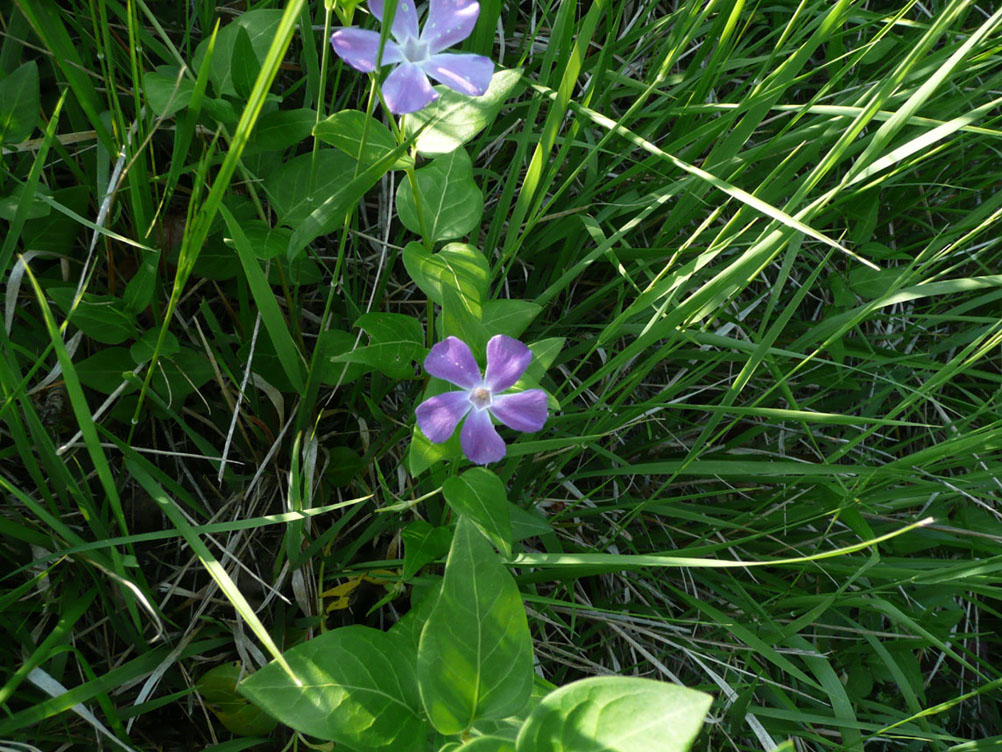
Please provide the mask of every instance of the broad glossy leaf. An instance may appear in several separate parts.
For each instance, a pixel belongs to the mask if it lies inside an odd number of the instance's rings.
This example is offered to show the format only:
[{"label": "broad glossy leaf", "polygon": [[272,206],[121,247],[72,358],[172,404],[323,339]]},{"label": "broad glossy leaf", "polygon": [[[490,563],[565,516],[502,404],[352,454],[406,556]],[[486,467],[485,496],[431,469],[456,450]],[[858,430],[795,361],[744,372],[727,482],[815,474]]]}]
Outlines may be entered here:
[{"label": "broad glossy leaf", "polygon": [[433,88],[441,95],[436,101],[419,111],[405,116],[403,123],[404,131],[408,137],[416,137],[416,148],[422,156],[431,157],[449,154],[468,142],[495,119],[502,105],[514,90],[521,77],[521,70],[502,70],[495,73],[486,94],[479,97],[466,96],[440,85]]},{"label": "broad glossy leaf", "polygon": [[492,334],[503,334],[515,338],[520,337],[528,326],[541,310],[541,306],[526,300],[512,299],[510,300],[495,300],[487,301],[483,307],[482,324]]},{"label": "broad glossy leaf", "polygon": [[[342,110],[319,122],[313,129],[314,136],[320,140],[331,145],[364,164],[371,164],[393,152],[397,145],[393,135],[385,125],[360,111],[354,110]],[[404,169],[414,164],[414,159],[405,154],[397,158],[390,169]]]},{"label": "broad glossy leaf", "polygon": [[436,319],[438,339],[442,340],[449,336],[455,336],[467,343],[474,353],[483,353],[490,338],[489,332],[483,324],[476,312],[478,308],[475,303],[447,284],[442,286],[442,315]]},{"label": "broad glossy leaf", "polygon": [[424,218],[423,227],[429,238],[435,242],[462,237],[473,231],[479,224],[483,211],[483,195],[473,178],[471,161],[465,150],[458,147],[455,151],[432,160],[430,164],[415,171],[420,199],[420,216],[410,178],[400,181],[396,195],[396,208],[401,221],[408,229],[418,235],[422,235],[422,223],[419,216]]},{"label": "broad glossy leaf", "polygon": [[437,253],[429,253],[420,243],[412,242],[403,249],[403,260],[408,274],[429,299],[441,305],[444,301],[442,290],[443,285],[451,287],[460,294],[468,311],[477,318],[481,317],[489,283],[490,268],[487,260],[479,250],[470,245],[461,243],[450,243]]},{"label": "broad glossy leaf", "polygon": [[532,537],[550,534],[553,530],[547,521],[539,512],[522,509],[518,505],[509,503],[509,512],[511,523],[511,539],[513,543]]},{"label": "broad glossy leaf", "polygon": [[[0,218],[9,222],[13,221],[17,212],[24,186],[16,184],[7,188],[6,195],[0,196]],[[32,195],[28,208],[27,220],[35,220],[48,217],[52,212],[51,206],[40,198],[40,195],[49,195],[48,189],[40,184]]]},{"label": "broad glossy leaf", "polygon": [[219,665],[209,670],[202,678],[198,686],[199,692],[206,701],[207,706],[226,728],[238,736],[249,736],[268,735],[277,725],[277,721],[237,693],[237,682],[246,673],[238,661]]},{"label": "broad glossy leaf", "polygon": [[214,373],[211,365],[203,354],[189,347],[183,347],[176,354],[160,359],[151,381],[152,386],[163,399],[176,408],[191,394],[206,383]]},{"label": "broad glossy leaf", "polygon": [[261,63],[255,56],[253,46],[246,28],[238,26],[231,54],[230,74],[232,82],[238,96],[244,99],[249,97],[257,76],[261,69]]},{"label": "broad glossy leaf", "polygon": [[284,656],[304,686],[297,686],[277,663],[273,662],[246,679],[238,686],[241,692],[272,715],[296,730],[357,750],[385,750],[395,752],[424,752],[428,730],[419,716],[420,707],[414,670],[414,658],[399,635],[356,625],[330,631],[285,652]]},{"label": "broad glossy leaf", "polygon": [[0,143],[15,143],[29,139],[39,120],[40,95],[38,70],[35,61],[29,61],[21,65],[0,82]]},{"label": "broad glossy leaf", "polygon": [[876,270],[861,266],[851,269],[848,279],[849,286],[856,294],[865,299],[875,299],[883,296],[889,292],[893,285],[902,275],[902,270],[895,268],[887,268]]},{"label": "broad glossy leaf", "polygon": [[[84,293],[70,317],[71,322],[88,336],[99,342],[106,344],[119,344],[136,335],[135,316],[126,311],[121,300],[112,296],[106,296]],[[49,288],[48,293],[57,306],[65,313],[69,313],[76,291],[74,287]]]},{"label": "broad glossy leaf", "polygon": [[252,133],[248,148],[264,151],[282,151],[299,143],[310,136],[316,117],[316,111],[300,107],[299,109],[283,109],[264,114],[260,117]]},{"label": "broad glossy leaf", "polygon": [[[158,329],[150,329],[143,333],[141,337],[131,347],[129,351],[135,365],[147,362],[152,359],[160,333]],[[180,352],[180,345],[175,335],[168,331],[164,335],[159,356],[164,357],[170,357]]]},{"label": "broad glossy leaf", "polygon": [[[211,62],[210,79],[217,94],[236,95],[231,67],[231,63],[237,42],[238,33],[241,28],[247,33],[256,65],[260,69],[276,32],[283,13],[281,9],[254,9],[240,14],[222,28],[217,34]],[[199,70],[208,48],[209,37],[206,36],[196,50],[194,57],[194,69]]]},{"label": "broad glossy leaf", "polygon": [[422,703],[433,726],[442,734],[460,734],[480,718],[504,718],[519,713],[529,701],[532,685],[532,644],[522,599],[514,580],[486,539],[469,518],[460,516],[447,562],[441,593],[422,631],[418,654],[418,678]]},{"label": "broad glossy leaf", "polygon": [[346,384],[371,371],[371,367],[361,363],[350,363],[334,360],[339,356],[352,350],[356,340],[356,335],[345,331],[330,329],[320,335],[316,346],[322,348],[318,359],[319,377],[322,383],[331,386]]},{"label": "broad glossy leaf", "polygon": [[[291,233],[287,228],[279,227],[272,228],[265,221],[255,219],[242,221],[240,225],[250,245],[251,250],[256,257],[263,260],[275,258],[283,255],[286,250]],[[225,238],[224,242],[231,247],[237,247],[231,238]]]},{"label": "broad glossy leaf", "polygon": [[122,385],[123,379],[122,374],[133,370],[136,365],[130,355],[129,350],[123,347],[109,347],[101,350],[76,364],[75,368],[80,381],[86,386],[103,394],[109,394]]},{"label": "broad glossy leaf", "polygon": [[382,157],[377,162],[367,165],[359,165],[357,171],[354,167],[355,161],[346,155],[335,150],[329,150],[344,159],[350,160],[353,167],[334,174],[337,182],[333,190],[325,197],[317,196],[314,201],[315,207],[296,227],[288,246],[288,257],[295,257],[312,240],[335,229],[343,223],[344,219],[362,197],[385,173],[406,149],[406,145],[399,145],[395,151]]},{"label": "broad glossy leaf", "polygon": [[456,752],[515,752],[515,748],[514,743],[510,740],[495,736],[481,736],[470,740],[456,748]]},{"label": "broad glossy leaf", "polygon": [[266,177],[264,183],[272,204],[282,224],[295,228],[343,186],[354,172],[356,161],[339,151],[324,148],[315,154],[307,153],[289,160],[282,168]]},{"label": "broad glossy leaf", "polygon": [[143,77],[143,87],[148,105],[157,116],[168,118],[189,105],[194,89],[194,81],[186,76],[180,75],[180,68],[176,66],[158,66],[155,71],[146,73]]},{"label": "broad glossy leaf", "polygon": [[[432,443],[415,424],[412,430],[412,437],[409,445],[407,463],[408,470],[414,478],[437,462],[462,456],[459,441],[459,433],[458,429],[448,441],[438,444]],[[431,396],[427,391],[425,396]]]},{"label": "broad glossy leaf", "polygon": [[528,344],[533,356],[525,374],[526,378],[533,383],[537,383],[543,379],[547,370],[551,366],[562,349],[566,338],[549,338]]},{"label": "broad glossy leaf", "polygon": [[[45,212],[49,215],[40,219],[27,219],[22,234],[22,244],[24,248],[39,251],[49,251],[65,255],[71,254],[76,239],[84,227],[72,217],[58,210]],[[51,199],[64,208],[79,215],[86,215],[91,198],[91,189],[85,185],[77,185],[51,192]],[[40,207],[49,208],[49,203],[42,203]],[[35,200],[42,191],[36,189]],[[34,201],[30,210],[35,210],[36,206]],[[0,213],[4,203],[0,199]]]},{"label": "broad glossy leaf", "polygon": [[595,677],[574,682],[552,692],[534,709],[519,734],[516,747],[519,752],[648,752],[655,749],[661,752],[686,752],[700,731],[712,699],[710,695],[675,685],[637,677]]},{"label": "broad glossy leaf", "polygon": [[159,253],[143,252],[140,264],[133,276],[128,282],[123,294],[123,305],[126,310],[134,314],[139,314],[149,305],[155,292],[159,273],[158,265]]},{"label": "broad glossy leaf", "polygon": [[448,552],[453,534],[448,528],[440,527],[435,527],[423,520],[414,520],[400,533],[404,544],[404,563],[402,577],[408,579],[413,576],[425,565],[443,556]]},{"label": "broad glossy leaf", "polygon": [[453,510],[471,519],[477,526],[506,557],[511,556],[511,523],[509,513],[509,504],[504,484],[494,473],[484,467],[475,467],[465,471],[462,475],[447,478],[442,487],[444,497]]},{"label": "broad glossy leaf", "polygon": [[438,599],[442,578],[435,575],[426,575],[413,583],[410,594],[411,608],[388,631],[399,635],[409,647],[410,651],[416,656],[418,650],[421,633],[429,615]]},{"label": "broad glossy leaf", "polygon": [[331,358],[332,363],[363,363],[376,368],[391,377],[399,379],[414,377],[413,361],[422,360],[426,352],[420,323],[410,315],[374,312],[362,315],[355,323],[369,334],[370,344]]}]

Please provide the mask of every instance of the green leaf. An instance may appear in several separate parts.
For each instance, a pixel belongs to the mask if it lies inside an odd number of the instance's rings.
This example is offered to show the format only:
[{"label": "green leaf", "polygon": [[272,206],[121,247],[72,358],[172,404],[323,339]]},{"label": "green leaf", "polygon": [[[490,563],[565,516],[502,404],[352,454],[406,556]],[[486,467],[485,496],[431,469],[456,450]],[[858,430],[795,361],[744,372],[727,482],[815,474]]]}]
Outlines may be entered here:
[{"label": "green leaf", "polygon": [[452,532],[448,528],[434,527],[424,520],[416,520],[405,527],[401,534],[404,545],[404,562],[402,578],[406,580],[414,576],[423,566],[447,554],[452,538]]},{"label": "green leaf", "polygon": [[143,252],[142,259],[139,267],[127,284],[123,294],[123,304],[126,310],[134,314],[142,312],[151,302],[155,291],[158,277],[158,267],[159,253]]},{"label": "green leaf", "polygon": [[[479,224],[483,211],[483,195],[473,179],[472,164],[465,150],[459,148],[449,154],[432,160],[430,164],[415,171],[421,205],[420,212],[424,220],[423,227],[429,239],[434,242],[462,237],[473,231]],[[422,234],[422,224],[420,220],[412,186],[409,177],[399,184],[396,196],[396,208],[401,221],[408,229],[417,234]]]},{"label": "green leaf", "polygon": [[[393,135],[385,125],[360,111],[354,110],[341,110],[315,125],[312,132],[316,138],[335,147],[363,164],[372,164],[393,152],[397,145]],[[404,169],[414,164],[413,158],[405,154],[398,157],[390,168],[395,170]]]},{"label": "green leaf", "polygon": [[237,693],[237,681],[246,673],[239,661],[219,665],[209,670],[201,679],[198,688],[208,707],[228,730],[239,736],[249,736],[268,735],[277,725],[277,721]]},{"label": "green leaf", "polygon": [[170,405],[179,407],[187,397],[203,385],[212,377],[214,372],[211,365],[205,356],[190,348],[182,347],[177,354],[159,359],[151,383],[156,392]]},{"label": "green leaf", "polygon": [[346,175],[350,176],[355,168],[355,160],[342,153],[332,149],[321,149],[315,155],[308,153],[292,158],[280,169],[265,178],[264,185],[271,199],[272,206],[283,224],[293,227],[301,223],[320,205],[346,182]]},{"label": "green leaf", "polygon": [[28,139],[39,123],[40,95],[38,71],[35,61],[28,61],[20,66],[0,82],[0,143],[15,143]]},{"label": "green leaf", "polygon": [[[39,251],[48,251],[64,255],[72,255],[74,243],[84,226],[74,218],[60,211],[51,212],[49,203],[43,200],[31,206],[31,210],[37,209],[48,215],[43,218],[26,221],[22,232],[22,243],[24,248]],[[91,198],[91,189],[84,185],[77,185],[51,192],[51,200],[55,205],[78,215],[86,215]],[[0,198],[0,214],[6,201]],[[36,201],[40,192],[37,187],[33,197]],[[16,203],[11,209],[12,218],[16,207]]]},{"label": "green leaf", "polygon": [[120,387],[123,381],[122,373],[132,371],[136,365],[133,360],[128,349],[121,347],[110,347],[101,350],[75,365],[77,374],[82,384],[103,394],[110,394]]},{"label": "green leaf", "polygon": [[450,243],[437,253],[428,253],[419,242],[411,242],[404,248],[403,259],[406,270],[411,278],[430,300],[442,305],[444,301],[442,290],[443,284],[451,287],[460,294],[468,311],[478,319],[482,316],[483,308],[489,284],[490,268],[487,260],[482,253],[471,245],[459,243]]},{"label": "green leaf", "polygon": [[208,117],[217,122],[232,126],[238,122],[239,115],[232,101],[222,98],[206,98],[202,104],[202,108]]},{"label": "green leaf", "polygon": [[[121,300],[114,297],[84,293],[70,317],[71,322],[92,339],[105,344],[119,344],[134,337],[136,333],[135,318],[125,310]],[[71,287],[48,288],[47,293],[64,313],[69,313],[76,290]]]},{"label": "green leaf", "polygon": [[261,62],[256,58],[253,46],[246,28],[240,26],[237,30],[231,54],[230,74],[234,88],[238,96],[245,99],[249,96],[261,67]]},{"label": "green leaf", "polygon": [[456,748],[455,752],[515,752],[515,744],[510,740],[495,736],[481,736],[470,740]]},{"label": "green leaf", "polygon": [[[462,453],[459,442],[459,431],[454,432],[453,436],[445,442],[437,444],[430,441],[415,424],[412,430],[412,434],[408,452],[407,464],[408,470],[413,477],[418,476],[434,464],[440,461],[460,457]],[[426,397],[433,396],[431,392],[426,392]],[[443,387],[440,392],[449,390]]]},{"label": "green leaf", "polygon": [[[278,29],[283,14],[282,10],[264,9],[256,9],[242,13],[221,29],[217,35],[210,65],[210,76],[215,92],[219,95],[236,95],[231,64],[238,37],[239,31],[243,30],[248,35],[254,60],[260,69]],[[208,49],[209,39],[208,34],[199,45],[194,56],[194,68],[199,71]]]},{"label": "green leaf", "polygon": [[545,518],[537,512],[523,509],[517,505],[509,503],[509,512],[512,534],[511,539],[513,543],[527,538],[551,534],[553,530]]},{"label": "green leaf", "polygon": [[517,752],[560,752],[571,749],[575,752],[648,752],[654,748],[662,752],[683,752],[689,749],[701,727],[712,700],[710,695],[675,685],[637,677],[595,677],[574,682],[558,689],[546,696],[530,715],[518,736],[516,746]]},{"label": "green leaf", "polygon": [[449,285],[442,285],[442,315],[436,319],[438,339],[443,339],[449,336],[455,336],[467,343],[474,353],[480,353],[485,351],[490,335],[476,314],[476,306],[471,304],[464,296]]},{"label": "green leaf", "polygon": [[143,87],[147,102],[152,110],[157,116],[168,118],[187,107],[194,92],[195,82],[188,77],[180,75],[181,69],[177,66],[158,66],[155,71],[146,73],[143,77]]},{"label": "green leaf", "polygon": [[284,657],[303,685],[298,687],[275,661],[241,682],[239,690],[262,708],[295,730],[357,750],[381,750],[407,752],[424,752],[428,730],[420,718],[420,707],[413,657],[401,635],[357,625],[333,630],[286,651]]},{"label": "green leaf", "polygon": [[433,87],[440,95],[438,99],[421,110],[405,116],[403,123],[405,134],[410,137],[416,137],[416,147],[421,156],[432,157],[449,154],[468,142],[495,119],[503,103],[510,96],[521,77],[521,70],[502,70],[495,73],[486,93],[478,98],[460,94],[444,86]]},{"label": "green leaf", "polygon": [[[279,259],[270,264],[268,275],[269,284],[277,287],[281,285],[284,277],[285,283],[291,286],[314,285],[320,282],[324,276],[323,272],[315,261],[306,254],[302,254],[290,260],[286,259]],[[274,237],[289,239],[292,233],[285,228],[275,228]]]},{"label": "green leaf", "polygon": [[[281,256],[286,250],[291,231],[286,228],[277,227],[273,228],[262,220],[253,219],[240,222],[241,227],[248,241],[250,249],[258,259],[267,260]],[[223,241],[231,247],[236,248],[235,243],[230,237]]]},{"label": "green leaf", "polygon": [[533,356],[525,373],[525,379],[533,384],[538,384],[544,377],[546,372],[553,363],[562,349],[566,338],[549,338],[528,344]]},{"label": "green leaf", "polygon": [[902,270],[894,268],[889,268],[874,270],[867,267],[855,267],[850,271],[848,279],[849,287],[863,299],[874,299],[882,297],[889,292],[893,285],[902,275]]},{"label": "green leaf", "polygon": [[421,634],[417,665],[421,700],[432,724],[441,734],[458,734],[469,728],[474,721],[483,718],[504,718],[518,713],[528,702],[532,686],[532,644],[522,600],[514,580],[488,542],[469,518],[460,516],[447,562],[441,592]]},{"label": "green leaf", "polygon": [[506,557],[511,556],[511,524],[509,512],[509,504],[504,484],[493,472],[482,467],[475,467],[465,471],[461,476],[447,478],[442,487],[444,497],[453,510],[473,521],[477,526]]},{"label": "green leaf", "polygon": [[520,337],[532,321],[543,308],[537,304],[523,300],[514,299],[512,300],[495,300],[484,302],[482,318],[483,326],[492,334],[503,334],[515,338]]},{"label": "green leaf", "polygon": [[[10,192],[0,198],[0,218],[9,222],[14,221],[20,200],[25,188],[23,184],[16,184]],[[48,195],[48,190],[43,186],[39,185],[31,195],[27,211],[26,219],[31,220],[47,217],[51,212],[51,206],[40,198],[39,195]]]},{"label": "green leaf", "polygon": [[261,151],[282,151],[298,144],[310,135],[316,118],[316,111],[309,109],[301,108],[288,110],[278,110],[262,115],[252,134],[251,141],[248,146]]},{"label": "green leaf", "polygon": [[[353,170],[335,174],[336,186],[296,227],[289,244],[288,253],[289,257],[294,257],[312,240],[337,228],[365,193],[383,176],[390,166],[407,148],[407,143],[397,146],[395,151],[389,154],[357,173]],[[354,166],[354,160],[339,152],[333,151],[338,157],[350,160]]]},{"label": "green leaf", "polygon": [[329,358],[334,363],[363,363],[379,370],[392,378],[401,379],[414,377],[413,362],[423,359],[426,352],[420,322],[408,315],[376,312],[361,315],[355,324],[368,333],[370,337],[370,345]]},{"label": "green leaf", "polygon": [[339,356],[351,351],[356,341],[356,336],[348,332],[339,330],[328,330],[320,335],[316,346],[321,348],[321,354],[318,359],[319,376],[321,383],[331,386],[349,383],[372,369],[363,363],[351,363],[334,360]]},{"label": "green leaf", "polygon": [[[147,362],[152,359],[159,334],[159,329],[150,329],[145,332],[129,350],[134,365]],[[171,332],[167,331],[164,334],[164,338],[160,352],[161,357],[170,357],[180,352],[180,345],[177,339]]]}]

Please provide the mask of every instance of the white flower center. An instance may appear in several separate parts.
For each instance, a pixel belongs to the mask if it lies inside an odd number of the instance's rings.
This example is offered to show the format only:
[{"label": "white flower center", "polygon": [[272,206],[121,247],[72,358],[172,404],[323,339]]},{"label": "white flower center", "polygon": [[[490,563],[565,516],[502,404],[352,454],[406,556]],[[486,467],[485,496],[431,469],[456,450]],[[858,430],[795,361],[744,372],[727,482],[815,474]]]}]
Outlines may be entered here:
[{"label": "white flower center", "polygon": [[468,398],[475,409],[482,410],[488,407],[492,404],[492,398],[491,391],[482,385],[471,390]]},{"label": "white flower center", "polygon": [[429,46],[427,42],[422,42],[419,38],[407,37],[400,45],[403,54],[408,61],[412,63],[418,63],[427,60],[429,56]]}]

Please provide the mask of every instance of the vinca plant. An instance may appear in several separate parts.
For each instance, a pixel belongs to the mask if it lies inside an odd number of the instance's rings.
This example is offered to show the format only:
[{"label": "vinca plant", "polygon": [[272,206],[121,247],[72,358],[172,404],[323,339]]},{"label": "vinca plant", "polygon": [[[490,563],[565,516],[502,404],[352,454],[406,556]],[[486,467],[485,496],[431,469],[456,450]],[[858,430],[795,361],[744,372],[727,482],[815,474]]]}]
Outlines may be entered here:
[{"label": "vinca plant", "polygon": [[997,752],[1002,734],[1002,555],[1002,233],[1002,5],[984,0],[801,0],[783,3],[656,0],[0,0],[0,750],[464,752]]},{"label": "vinca plant", "polygon": [[[517,432],[531,433],[543,430],[553,398],[537,385],[546,362],[529,374],[534,350],[517,339],[527,322],[525,301],[495,301],[491,316],[484,317],[489,282],[487,258],[472,245],[445,242],[473,231],[483,203],[463,145],[485,127],[519,79],[516,72],[493,73],[493,62],[481,56],[441,52],[472,33],[480,5],[472,0],[432,0],[421,32],[414,0],[369,0],[371,13],[385,23],[392,14],[392,40],[359,28],[337,28],[329,40],[338,55],[358,71],[375,72],[382,63],[396,65],[378,88],[390,113],[417,113],[435,101],[441,106],[434,114],[408,119],[398,128],[394,153],[405,146],[428,164],[409,170],[396,196],[401,219],[422,237],[404,248],[404,261],[415,285],[440,307],[433,333],[439,340],[424,357],[424,371],[434,379],[416,410],[410,457],[411,472],[420,473],[436,463],[448,463],[449,475],[440,489],[453,515],[444,576],[430,579],[412,599],[412,608],[386,632],[359,624],[330,630],[296,647],[240,683],[240,691],[275,718],[302,733],[356,752],[412,752],[464,750],[471,752],[685,752],[694,741],[712,700],[709,695],[676,685],[632,676],[595,677],[557,688],[535,673],[532,638],[517,581],[507,567],[513,550],[510,506],[503,481],[486,466],[505,460],[506,446],[493,421]],[[414,574],[429,561],[438,532],[425,525],[405,529],[405,569]],[[344,357],[345,362],[381,362],[377,331],[415,329],[403,315],[386,315],[369,330],[373,343]],[[365,155],[365,131],[379,132],[379,123],[365,118],[356,158]],[[482,371],[468,341],[487,354]],[[427,76],[450,88],[433,90]],[[451,440],[459,424],[459,455]],[[464,459],[477,466],[463,470]],[[489,95],[487,103],[470,99]]]}]

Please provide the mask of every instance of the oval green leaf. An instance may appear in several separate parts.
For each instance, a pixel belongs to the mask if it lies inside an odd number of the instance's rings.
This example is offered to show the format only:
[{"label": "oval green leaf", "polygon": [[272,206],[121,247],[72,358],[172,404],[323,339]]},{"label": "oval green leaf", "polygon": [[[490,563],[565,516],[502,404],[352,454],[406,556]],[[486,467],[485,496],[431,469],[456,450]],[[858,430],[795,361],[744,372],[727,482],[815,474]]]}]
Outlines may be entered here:
[{"label": "oval green leaf", "polygon": [[[363,164],[372,164],[387,156],[396,149],[397,144],[392,134],[386,126],[361,111],[353,110],[341,110],[315,125],[312,132],[316,138],[333,146]],[[397,158],[390,169],[404,169],[413,165],[415,160],[405,153]]]},{"label": "oval green leaf", "polygon": [[517,752],[561,752],[572,749],[576,752],[648,752],[654,749],[664,752],[684,752],[689,749],[700,730],[712,700],[710,695],[675,685],[637,677],[595,677],[571,683],[547,695],[530,715],[519,734],[516,745]]},{"label": "oval green leaf", "polygon": [[461,297],[465,307],[477,320],[481,317],[489,285],[490,269],[487,259],[480,251],[471,245],[460,243],[450,243],[437,253],[429,253],[420,243],[411,242],[404,248],[403,257],[405,267],[410,277],[430,300],[440,305],[444,304],[443,286],[452,287]]},{"label": "oval green leaf", "polygon": [[511,526],[508,500],[503,482],[491,471],[482,467],[473,467],[457,477],[450,477],[443,483],[443,495],[452,509],[472,520],[477,526],[506,557],[511,556]]},{"label": "oval green leaf", "polygon": [[[462,237],[474,230],[480,222],[484,207],[483,194],[473,179],[472,162],[465,151],[461,148],[433,160],[430,164],[415,171],[420,199],[420,216],[424,219],[423,228],[429,239],[434,242]],[[396,208],[401,221],[407,228],[416,234],[422,234],[422,224],[412,185],[409,178],[400,182],[396,196]]]},{"label": "oval green leaf", "polygon": [[275,661],[241,682],[239,690],[270,714],[296,730],[357,750],[390,750],[404,752],[424,752],[428,729],[419,716],[420,706],[414,670],[414,659],[401,636],[359,625],[355,625],[330,631],[285,652],[284,657],[302,683],[299,687]]},{"label": "oval green leaf", "polygon": [[521,77],[521,70],[499,70],[493,76],[487,92],[480,97],[471,97],[461,94],[441,85],[434,87],[440,96],[437,100],[417,112],[405,116],[403,123],[405,134],[409,137],[415,137],[417,150],[422,156],[433,157],[449,154],[468,142],[495,119],[504,101],[510,96]]},{"label": "oval green leaf", "polygon": [[488,542],[469,518],[460,516],[447,562],[441,592],[422,631],[418,651],[418,680],[422,703],[433,726],[442,734],[457,734],[467,730],[477,719],[509,717],[521,711],[529,701],[533,680],[531,638],[521,597],[514,580]]}]

